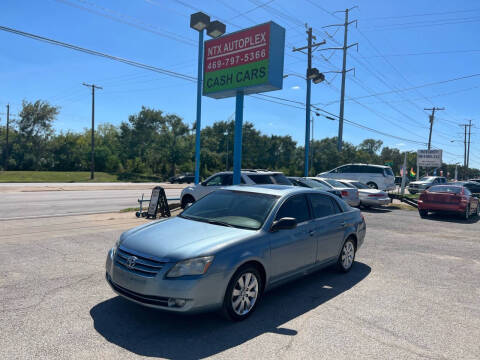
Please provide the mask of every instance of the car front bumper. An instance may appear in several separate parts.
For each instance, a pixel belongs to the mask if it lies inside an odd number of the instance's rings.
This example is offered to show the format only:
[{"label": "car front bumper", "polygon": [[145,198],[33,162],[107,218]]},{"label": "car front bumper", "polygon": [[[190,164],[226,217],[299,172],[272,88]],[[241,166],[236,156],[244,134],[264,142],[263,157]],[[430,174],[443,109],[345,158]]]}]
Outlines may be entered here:
[{"label": "car front bumper", "polygon": [[[166,273],[171,269],[174,264],[170,263],[166,264],[155,277],[147,277],[126,269],[116,264],[114,260],[113,249],[111,249],[107,255],[106,266],[106,280],[114,292],[123,297],[129,300],[145,306],[175,312],[194,312],[205,311],[217,308],[221,306],[229,278],[224,274],[219,272],[215,273],[208,273],[202,276],[188,276],[169,279],[165,277]],[[174,303],[176,299],[185,302],[183,306],[169,305],[169,299]]]}]

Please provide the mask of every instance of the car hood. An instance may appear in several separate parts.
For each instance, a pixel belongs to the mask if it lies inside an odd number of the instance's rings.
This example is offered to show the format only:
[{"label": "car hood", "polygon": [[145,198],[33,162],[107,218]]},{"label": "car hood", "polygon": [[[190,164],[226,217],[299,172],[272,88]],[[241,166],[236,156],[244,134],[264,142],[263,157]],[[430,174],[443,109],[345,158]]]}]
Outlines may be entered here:
[{"label": "car hood", "polygon": [[122,234],[119,245],[123,248],[148,256],[154,257],[162,261],[175,261],[192,257],[212,254],[231,243],[242,240],[255,234],[256,230],[249,230],[217,225],[186,219],[179,217],[175,217],[146,224],[132,229]]}]

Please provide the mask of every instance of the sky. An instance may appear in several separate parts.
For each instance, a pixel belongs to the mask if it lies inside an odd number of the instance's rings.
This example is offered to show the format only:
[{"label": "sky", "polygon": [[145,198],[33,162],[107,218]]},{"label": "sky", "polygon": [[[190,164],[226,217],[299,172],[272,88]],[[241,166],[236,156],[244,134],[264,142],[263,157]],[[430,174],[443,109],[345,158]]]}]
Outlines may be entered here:
[{"label": "sky", "polygon": [[[326,82],[312,85],[312,103],[335,116],[339,114],[341,75],[333,72],[342,69],[342,51],[326,49],[343,46],[343,27],[324,27],[344,23],[344,12],[336,12],[359,5],[349,12],[349,20],[359,20],[349,26],[348,44],[358,43],[358,49],[350,47],[347,58],[347,69],[356,68],[346,76],[345,118],[361,126],[344,123],[344,140],[356,145],[366,138],[381,139],[385,146],[397,147],[403,151],[415,151],[428,141],[429,124],[427,107],[445,107],[435,115],[431,146],[443,150],[443,162],[463,163],[463,124],[473,120],[470,165],[480,169],[480,111],[479,107],[480,69],[480,3],[466,0],[448,1],[444,0],[402,1],[369,0],[359,1],[333,0],[217,0],[3,0],[0,15],[0,25],[124,58],[197,78],[198,33],[189,27],[190,14],[201,11],[226,24],[228,33],[272,20],[286,29],[284,75],[283,89],[264,94],[290,101],[245,97],[244,119],[267,135],[289,135],[303,147],[305,139],[305,104],[306,83],[301,77],[306,73],[307,57],[292,48],[306,46],[306,24],[312,28],[317,41],[327,40],[313,52],[312,66],[325,73]],[[96,124],[109,123],[117,125],[145,106],[178,115],[191,125],[196,121],[196,82],[161,74],[0,31],[0,124],[5,124],[5,107],[8,102],[14,115],[20,111],[22,100],[33,101],[40,99],[62,108],[54,126],[57,131],[80,131],[91,126],[91,92],[82,83],[93,83],[104,88],[96,91]],[[235,99],[202,99],[202,127],[231,118],[235,110]],[[314,139],[337,136],[338,121],[313,114]]]}]

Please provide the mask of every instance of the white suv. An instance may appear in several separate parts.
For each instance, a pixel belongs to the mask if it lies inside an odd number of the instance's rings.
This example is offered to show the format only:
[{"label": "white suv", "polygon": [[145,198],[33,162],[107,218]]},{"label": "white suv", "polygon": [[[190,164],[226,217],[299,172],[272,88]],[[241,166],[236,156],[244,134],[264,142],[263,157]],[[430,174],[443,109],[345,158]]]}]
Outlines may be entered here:
[{"label": "white suv", "polygon": [[370,187],[375,189],[386,190],[386,191],[395,189],[395,178],[392,169],[388,166],[364,164],[348,164],[336,168],[330,171],[319,174],[318,177],[322,177],[338,179],[342,179],[355,180],[368,185]]},{"label": "white suv", "polygon": [[[197,185],[184,188],[181,193],[181,207],[186,208],[187,204],[195,202],[209,193],[223,187],[233,185],[233,172],[229,171],[227,172],[223,172],[217,173],[211,176]],[[253,170],[247,169],[241,171],[241,184],[253,185],[258,184],[266,184],[293,185],[284,174],[280,172],[274,172],[266,170]]]}]

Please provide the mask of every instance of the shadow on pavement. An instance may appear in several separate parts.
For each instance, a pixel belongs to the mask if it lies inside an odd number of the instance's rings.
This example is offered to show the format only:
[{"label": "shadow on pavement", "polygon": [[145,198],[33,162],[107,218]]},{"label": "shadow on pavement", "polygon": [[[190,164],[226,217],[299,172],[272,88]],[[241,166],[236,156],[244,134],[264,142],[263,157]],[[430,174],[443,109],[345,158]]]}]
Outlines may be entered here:
[{"label": "shadow on pavement", "polygon": [[287,336],[296,336],[297,330],[280,327],[285,323],[323,304],[353,287],[370,274],[371,268],[365,264],[357,262],[348,274],[341,274],[330,268],[307,276],[299,280],[294,281],[268,292],[254,314],[243,322],[236,323],[230,322],[212,313],[193,315],[177,315],[146,308],[119,297],[112,298],[94,306],[90,311],[96,329],[106,340],[138,355],[179,359],[196,359],[214,355],[243,343],[265,333],[270,332]]},{"label": "shadow on pavement", "polygon": [[393,208],[387,207],[364,207],[360,208],[361,211],[367,213],[388,213],[393,211],[391,210],[397,210],[397,208],[391,207]]},{"label": "shadow on pavement", "polygon": [[472,224],[477,223],[480,219],[480,217],[476,216],[472,216],[467,220],[456,214],[449,214],[433,213],[429,213],[428,217],[423,218],[426,220],[439,221],[445,222],[460,223]]}]

